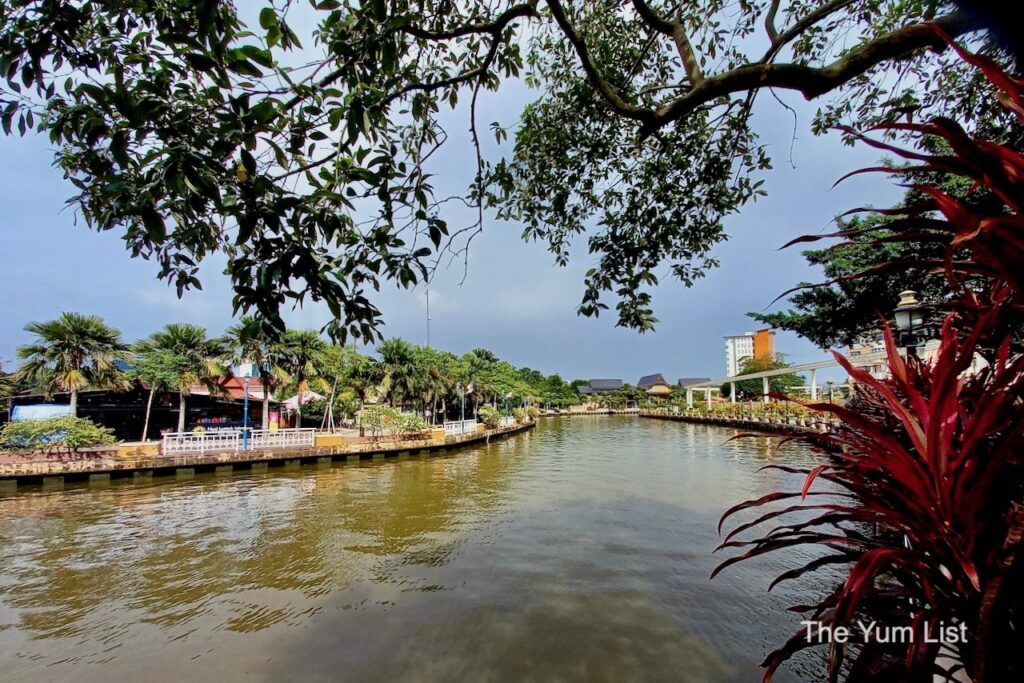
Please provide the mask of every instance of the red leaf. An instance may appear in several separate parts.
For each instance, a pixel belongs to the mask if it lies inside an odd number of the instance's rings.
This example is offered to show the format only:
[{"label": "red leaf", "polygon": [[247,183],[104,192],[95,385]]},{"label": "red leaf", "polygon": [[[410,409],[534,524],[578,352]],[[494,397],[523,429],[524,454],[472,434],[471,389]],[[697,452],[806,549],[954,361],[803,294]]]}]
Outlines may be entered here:
[{"label": "red leaf", "polygon": [[829,467],[826,465],[818,465],[811,470],[806,477],[801,490],[802,499],[806,499],[809,490],[815,478]]}]

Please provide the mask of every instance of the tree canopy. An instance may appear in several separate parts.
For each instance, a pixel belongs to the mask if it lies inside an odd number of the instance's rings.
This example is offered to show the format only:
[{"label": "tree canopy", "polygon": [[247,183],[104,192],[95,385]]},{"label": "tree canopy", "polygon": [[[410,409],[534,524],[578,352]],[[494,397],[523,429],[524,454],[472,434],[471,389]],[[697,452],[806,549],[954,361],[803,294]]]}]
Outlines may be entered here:
[{"label": "tree canopy", "polygon": [[128,348],[121,339],[120,331],[107,325],[101,317],[65,311],[56,320],[28,323],[24,329],[35,336],[34,342],[17,348],[18,357],[24,361],[16,373],[16,380],[42,386],[47,396],[61,391],[69,393],[72,417],[76,415],[78,392],[89,387],[98,388],[123,388],[126,380],[119,362],[124,360]]},{"label": "tree canopy", "polygon": [[[771,164],[749,119],[756,93],[765,88],[792,90],[809,99],[835,92],[813,122],[816,132],[843,121],[860,125],[922,109],[932,113],[954,108],[975,116],[982,106],[975,76],[938,51],[945,44],[926,22],[933,22],[955,38],[978,28],[978,19],[937,0],[811,0],[587,1],[315,0],[301,7],[313,18],[296,18],[300,3],[265,4],[246,26],[229,1],[191,3],[5,0],[0,6],[0,121],[6,133],[40,128],[59,149],[57,163],[78,192],[71,200],[95,230],[121,230],[130,254],[152,260],[179,291],[201,286],[198,267],[212,252],[227,254],[236,311],[254,311],[278,328],[283,303],[324,300],[335,319],[329,331],[374,339],[382,318],[370,295],[387,280],[407,288],[425,280],[450,257],[464,254],[488,210],[523,227],[524,238],[545,241],[559,264],[567,263],[573,242],[584,240],[596,263],[586,274],[579,313],[596,316],[614,299],[618,324],[645,330],[655,325],[650,291],[664,271],[688,286],[716,265],[710,249],[726,237],[722,221],[761,192],[758,174]],[[465,106],[477,164],[468,188],[457,198],[435,193],[436,153],[450,137],[443,110]],[[485,158],[476,106],[481,93],[518,78],[538,92],[516,120],[488,125],[498,144],[513,136],[514,146]],[[447,207],[452,198],[475,209],[476,220],[451,227]]]},{"label": "tree canopy", "polygon": [[[861,334],[878,329],[884,320],[889,320],[903,290],[915,290],[924,301],[941,301],[950,289],[945,279],[926,268],[909,266],[894,272],[858,277],[853,276],[891,262],[904,262],[925,258],[942,258],[942,248],[923,243],[884,241],[889,235],[883,231],[877,233],[880,242],[852,244],[805,250],[803,254],[808,263],[822,268],[828,284],[799,283],[800,289],[789,297],[790,309],[771,313],[752,312],[747,315],[774,328],[793,331],[823,348],[851,346]],[[880,224],[876,217],[839,221],[839,229],[857,230]]]},{"label": "tree canopy", "polygon": [[[947,247],[926,239],[908,239],[906,235],[889,229],[889,225],[899,227],[902,213],[928,200],[917,186],[909,189],[900,203],[882,213],[862,213],[837,220],[837,232],[844,236],[841,241],[824,248],[809,249],[802,252],[809,265],[821,267],[826,281],[816,283],[800,282],[788,298],[789,310],[769,313],[748,312],[751,318],[775,328],[793,331],[823,348],[852,345],[861,334],[877,331],[883,320],[889,320],[903,290],[915,290],[922,301],[940,306],[953,295],[948,279],[935,264],[943,262]],[[997,212],[999,197],[963,177],[918,173],[917,183],[929,182],[976,211]],[[985,121],[979,133],[1012,149],[1024,149],[1024,129],[1017,123],[998,128]],[[925,138],[923,150],[936,154],[951,154],[950,148],[937,139]],[[794,243],[806,241],[799,237]]]},{"label": "tree canopy", "polygon": [[[780,354],[773,357],[756,358],[752,357],[745,358],[740,365],[740,375],[787,368],[789,364]],[[805,379],[799,375],[791,373],[769,377],[769,391],[774,394],[790,395],[794,388],[805,386]],[[743,400],[760,399],[764,394],[763,379],[741,380],[735,383],[738,399]],[[729,397],[731,389],[730,384],[726,384],[721,387],[722,396]]]}]

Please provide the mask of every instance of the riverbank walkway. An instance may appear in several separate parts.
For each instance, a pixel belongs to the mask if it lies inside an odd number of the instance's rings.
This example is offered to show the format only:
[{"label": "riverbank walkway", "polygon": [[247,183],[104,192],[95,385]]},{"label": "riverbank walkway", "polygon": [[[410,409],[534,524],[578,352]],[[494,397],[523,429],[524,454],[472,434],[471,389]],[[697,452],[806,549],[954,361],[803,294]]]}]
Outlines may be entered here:
[{"label": "riverbank walkway", "polygon": [[17,491],[20,487],[42,485],[44,489],[61,488],[67,482],[88,482],[92,484],[102,484],[114,479],[148,480],[155,476],[173,476],[179,478],[189,478],[199,473],[231,474],[236,470],[258,471],[277,466],[298,467],[305,465],[328,466],[335,461],[437,454],[453,448],[459,448],[521,433],[534,427],[535,420],[521,424],[513,424],[490,429],[465,433],[420,435],[409,438],[355,438],[329,433],[318,433],[312,445],[303,447],[292,446],[254,451],[229,448],[215,452],[162,454],[141,451],[138,455],[119,455],[116,449],[76,459],[58,459],[8,460],[0,463],[0,493]]},{"label": "riverbank walkway", "polygon": [[[702,391],[704,401],[709,409],[712,404],[712,394],[720,391],[723,386],[730,385],[730,402],[735,403],[737,394],[736,383],[744,381],[761,379],[763,391],[762,401],[767,404],[770,400],[770,378],[789,374],[807,374],[810,382],[806,388],[811,401],[819,399],[820,386],[817,381],[817,370],[838,367],[839,363],[834,357],[822,360],[770,370],[714,379],[686,385],[686,400],[689,407],[694,407],[694,391]],[[855,366],[861,367],[887,362],[887,355],[883,352],[874,352],[849,357]]]},{"label": "riverbank walkway", "polygon": [[746,430],[779,433],[790,435],[796,434],[811,436],[826,434],[834,430],[839,423],[832,417],[824,414],[812,417],[737,415],[710,412],[692,411],[674,411],[666,409],[640,410],[639,417],[683,422],[709,424]]}]

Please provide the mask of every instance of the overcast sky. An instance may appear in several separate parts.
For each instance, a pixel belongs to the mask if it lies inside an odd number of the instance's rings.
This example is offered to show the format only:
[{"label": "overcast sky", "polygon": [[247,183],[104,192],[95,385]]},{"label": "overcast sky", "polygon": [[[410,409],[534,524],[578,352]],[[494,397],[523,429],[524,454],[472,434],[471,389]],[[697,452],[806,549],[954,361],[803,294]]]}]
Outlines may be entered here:
[{"label": "overcast sky", "polygon": [[[655,333],[640,334],[615,327],[614,315],[593,319],[576,316],[585,271],[592,263],[583,248],[568,268],[557,268],[542,244],[522,242],[520,226],[490,220],[473,243],[465,282],[460,264],[437,274],[430,290],[432,346],[460,353],[482,345],[511,362],[567,377],[617,377],[633,383],[642,375],[661,371],[672,381],[681,376],[722,376],[724,372],[724,336],[755,329],[745,312],[764,310],[777,295],[799,281],[821,279],[795,249],[777,250],[792,237],[826,228],[834,215],[855,206],[892,204],[901,194],[882,177],[854,178],[833,189],[832,183],[846,172],[878,161],[875,150],[842,146],[837,136],[815,137],[808,132],[814,108],[791,96],[785,99],[799,112],[796,140],[792,115],[767,96],[761,97],[755,123],[776,165],[765,177],[768,196],[727,220],[729,240],[713,250],[722,266],[688,290],[666,275],[655,296],[655,314],[661,321]],[[155,279],[156,265],[129,257],[117,232],[96,234],[64,203],[74,190],[52,166],[53,148],[43,136],[0,138],[0,356],[9,368],[17,346],[31,339],[22,329],[28,321],[50,319],[67,310],[100,315],[132,341],[145,336],[169,322],[188,321],[218,333],[231,323],[230,283],[222,273],[224,260],[209,259],[200,272],[205,288],[178,299],[173,288]],[[424,344],[426,337],[425,294],[422,288],[410,292],[387,288],[375,299],[386,320],[385,334]],[[439,163],[438,191],[464,189],[472,175],[473,155],[464,135],[454,135]],[[485,123],[519,111],[532,94],[516,83],[483,99],[479,120]],[[779,333],[776,345],[793,363],[818,359],[825,353],[791,334]],[[319,328],[328,320],[325,308],[316,306],[285,313],[290,325]],[[465,112],[457,111],[448,121],[454,133],[468,128]]]}]

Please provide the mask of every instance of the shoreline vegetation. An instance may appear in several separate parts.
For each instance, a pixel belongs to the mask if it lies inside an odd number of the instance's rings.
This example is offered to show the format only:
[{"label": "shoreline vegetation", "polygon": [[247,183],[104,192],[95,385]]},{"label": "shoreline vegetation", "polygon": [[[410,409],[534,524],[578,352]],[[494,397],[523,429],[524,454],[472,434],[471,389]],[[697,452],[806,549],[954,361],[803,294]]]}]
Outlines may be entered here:
[{"label": "shoreline vegetation", "polygon": [[305,465],[328,466],[333,462],[409,456],[434,455],[452,449],[488,442],[492,439],[509,437],[534,428],[537,421],[528,420],[513,425],[483,429],[460,435],[426,434],[411,438],[368,440],[357,441],[327,434],[312,447],[297,449],[293,447],[259,451],[198,453],[169,456],[157,455],[119,455],[115,449],[99,452],[102,457],[75,461],[37,461],[17,463],[0,463],[0,492],[14,493],[22,486],[41,485],[45,488],[61,487],[66,482],[106,483],[113,479],[149,479],[154,476],[190,477],[205,472],[228,474],[237,470],[253,470],[278,466],[291,467]]},{"label": "shoreline vegetation", "polygon": [[[585,379],[565,380],[558,374],[545,374],[528,367],[517,367],[483,347],[460,355],[390,337],[369,353],[327,340],[314,330],[292,330],[276,335],[256,318],[244,317],[218,337],[199,326],[176,322],[141,340],[126,344],[120,332],[98,316],[67,312],[55,320],[25,325],[37,339],[17,350],[22,365],[3,377],[0,394],[11,406],[56,403],[67,406],[67,415],[5,424],[0,430],[0,452],[39,453],[46,459],[64,453],[71,459],[90,458],[88,448],[159,440],[168,432],[197,434],[226,429],[316,428],[329,432],[358,429],[360,437],[390,434],[417,435],[450,421],[477,420],[489,427],[552,410],[576,414],[604,410],[617,411],[659,407],[678,410],[685,405],[685,388],[666,384],[657,396],[619,380],[614,388],[596,394]],[[118,411],[96,409],[94,403],[117,407]],[[770,410],[770,403],[749,410]],[[245,422],[242,403],[249,412]]]}]

